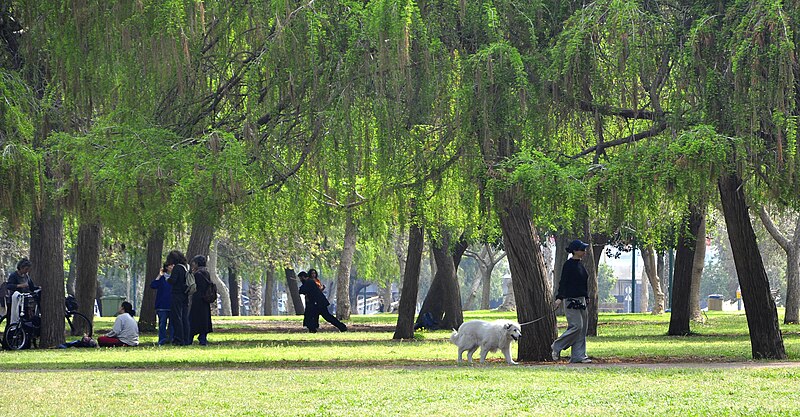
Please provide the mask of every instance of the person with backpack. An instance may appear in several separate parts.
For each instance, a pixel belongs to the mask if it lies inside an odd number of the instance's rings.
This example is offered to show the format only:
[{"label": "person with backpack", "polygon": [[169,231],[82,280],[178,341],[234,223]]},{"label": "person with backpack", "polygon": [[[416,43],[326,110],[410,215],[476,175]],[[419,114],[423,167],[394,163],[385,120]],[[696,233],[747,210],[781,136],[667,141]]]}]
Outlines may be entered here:
[{"label": "person with backpack", "polygon": [[133,317],[135,314],[131,303],[124,301],[121,305],[114,323],[112,330],[97,339],[97,344],[102,347],[111,347],[138,346],[139,342],[139,336],[138,325]]},{"label": "person with backpack", "polygon": [[[192,296],[192,300],[189,314],[191,330],[191,335],[189,339],[189,345],[193,342],[194,335],[198,335],[198,341],[201,346],[208,345],[207,334],[213,331],[210,306],[211,302],[216,301],[216,290],[206,266],[206,257],[201,255],[196,255],[191,261],[192,272],[195,279],[197,290]],[[214,292],[213,300],[210,300],[210,291]]]},{"label": "person with backpack", "polygon": [[150,285],[151,288],[156,290],[155,310],[158,318],[158,345],[161,346],[172,342],[174,335],[174,328],[168,320],[171,308],[171,293],[172,287],[167,281],[173,266],[169,265],[165,262],[162,268],[161,273]]},{"label": "person with backpack", "polygon": [[190,345],[192,340],[189,316],[189,299],[190,285],[187,285],[190,279],[194,285],[193,276],[190,276],[188,262],[183,253],[178,250],[173,250],[167,255],[166,264],[172,267],[171,273],[167,281],[171,286],[171,301],[170,306],[169,321],[174,330],[173,345]]},{"label": "person with backpack", "polygon": [[309,325],[309,331],[313,333],[319,326],[319,316],[321,315],[324,319],[338,328],[340,332],[344,332],[348,330],[347,326],[330,313],[328,309],[330,303],[315,280],[304,272],[300,272],[299,276],[302,282],[299,292],[306,296],[306,308],[308,320],[304,319],[304,326]]}]

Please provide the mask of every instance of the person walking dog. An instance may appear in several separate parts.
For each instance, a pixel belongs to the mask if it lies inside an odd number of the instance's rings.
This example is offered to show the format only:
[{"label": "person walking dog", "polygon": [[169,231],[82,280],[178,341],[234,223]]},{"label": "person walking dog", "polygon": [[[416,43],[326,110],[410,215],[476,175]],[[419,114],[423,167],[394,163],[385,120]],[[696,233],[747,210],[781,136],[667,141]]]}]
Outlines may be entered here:
[{"label": "person walking dog", "polygon": [[586,307],[586,302],[588,294],[588,273],[580,260],[585,256],[588,245],[580,240],[573,240],[565,250],[573,255],[563,265],[559,286],[554,306],[554,310],[565,304],[565,314],[568,324],[566,331],[554,341],[551,347],[552,360],[558,361],[562,350],[571,348],[570,363],[588,363],[592,362],[586,354],[586,338],[588,327],[588,317]]}]

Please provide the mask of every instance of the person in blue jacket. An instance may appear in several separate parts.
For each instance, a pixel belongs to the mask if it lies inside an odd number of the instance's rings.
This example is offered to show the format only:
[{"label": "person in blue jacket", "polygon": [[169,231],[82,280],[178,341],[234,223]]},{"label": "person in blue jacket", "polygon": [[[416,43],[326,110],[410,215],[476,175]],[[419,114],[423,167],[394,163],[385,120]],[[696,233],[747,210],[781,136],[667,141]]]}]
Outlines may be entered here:
[{"label": "person in blue jacket", "polygon": [[150,285],[151,288],[157,290],[155,304],[155,309],[158,319],[159,328],[158,331],[158,345],[162,345],[172,343],[174,332],[174,328],[169,321],[169,316],[171,308],[171,291],[172,287],[167,281],[173,266],[165,263],[162,268],[161,273]]}]

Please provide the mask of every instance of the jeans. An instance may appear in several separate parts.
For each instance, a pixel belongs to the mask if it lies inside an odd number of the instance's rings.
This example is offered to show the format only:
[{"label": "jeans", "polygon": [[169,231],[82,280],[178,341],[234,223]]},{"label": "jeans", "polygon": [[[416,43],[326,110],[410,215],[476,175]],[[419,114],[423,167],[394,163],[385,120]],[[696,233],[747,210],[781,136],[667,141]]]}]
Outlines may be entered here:
[{"label": "jeans", "polygon": [[169,321],[170,309],[157,309],[156,312],[158,319],[158,345],[162,345],[171,343],[174,337],[174,333],[175,329],[171,321]]}]

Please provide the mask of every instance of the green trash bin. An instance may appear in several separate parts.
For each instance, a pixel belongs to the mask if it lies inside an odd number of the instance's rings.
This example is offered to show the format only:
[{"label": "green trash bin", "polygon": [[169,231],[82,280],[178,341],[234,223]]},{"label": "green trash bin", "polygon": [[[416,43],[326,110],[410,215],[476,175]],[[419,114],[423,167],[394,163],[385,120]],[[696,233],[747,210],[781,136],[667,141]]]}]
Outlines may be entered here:
[{"label": "green trash bin", "polygon": [[123,296],[113,295],[109,295],[101,297],[101,307],[102,309],[101,316],[106,317],[111,317],[115,316],[120,307],[122,302],[127,298]]}]

